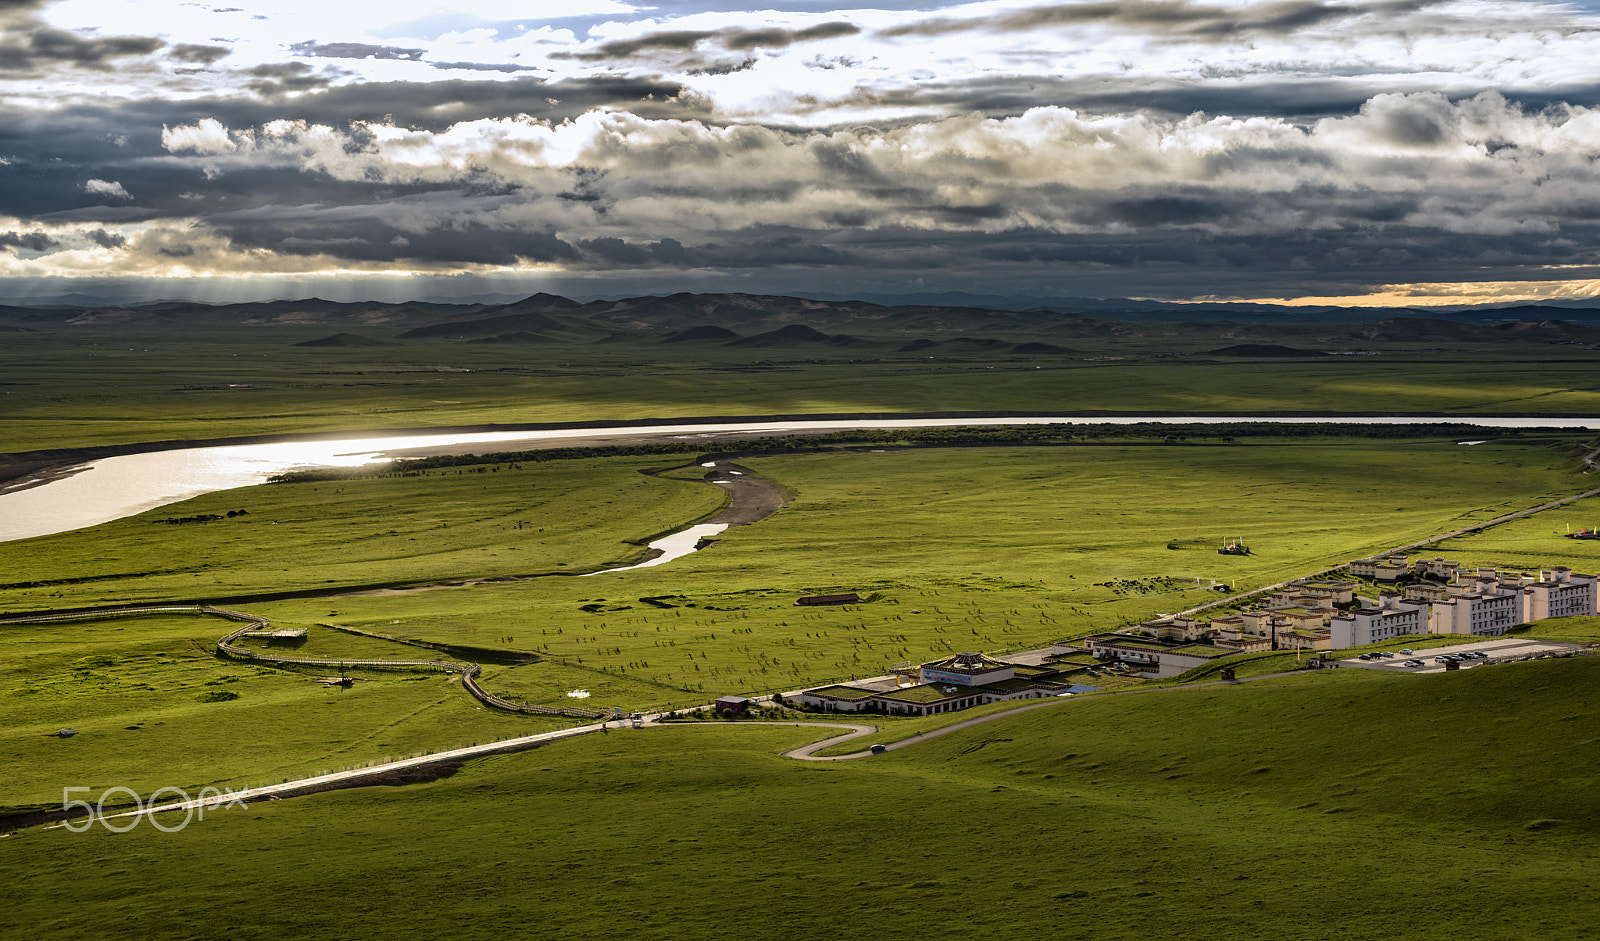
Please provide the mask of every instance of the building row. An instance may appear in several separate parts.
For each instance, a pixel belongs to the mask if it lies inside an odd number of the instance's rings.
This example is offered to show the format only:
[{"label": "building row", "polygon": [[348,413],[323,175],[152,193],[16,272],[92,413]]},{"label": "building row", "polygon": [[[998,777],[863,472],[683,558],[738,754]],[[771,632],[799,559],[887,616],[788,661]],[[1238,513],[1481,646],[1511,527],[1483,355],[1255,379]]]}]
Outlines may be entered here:
[{"label": "building row", "polygon": [[1502,573],[1493,568],[1466,569],[1446,560],[1433,560],[1439,577],[1448,576],[1447,582],[1425,581],[1406,586],[1402,592],[1382,592],[1377,607],[1360,607],[1340,615],[1329,622],[1333,647],[1359,646],[1403,634],[1424,633],[1493,636],[1503,634],[1517,625],[1546,618],[1600,613],[1596,576],[1576,573],[1565,567],[1556,567],[1531,575]]},{"label": "building row", "polygon": [[887,680],[840,684],[802,691],[797,698],[806,707],[835,712],[876,712],[891,715],[919,716],[945,713],[994,702],[1045,698],[1096,691],[1096,687],[1074,684],[1063,675],[1079,665],[1028,665],[999,660],[976,652],[962,652],[953,656],[897,671]]},{"label": "building row", "polygon": [[1414,562],[1401,555],[1358,560],[1350,565],[1351,574],[1381,582],[1398,583],[1406,574],[1416,579],[1402,589],[1381,592],[1375,604],[1360,604],[1353,581],[1313,580],[1295,583],[1268,596],[1259,608],[1205,621],[1185,616],[1169,616],[1140,624],[1136,630],[1152,639],[1171,642],[1201,642],[1243,653],[1274,649],[1335,649],[1364,645],[1406,634],[1432,633],[1489,636],[1502,634],[1519,624],[1551,617],[1600,613],[1596,576],[1576,573],[1561,565],[1534,574],[1502,573],[1491,567],[1468,568],[1455,561],[1436,558]]},{"label": "building row", "polygon": [[1347,580],[1305,580],[1271,593],[1260,607],[1209,620],[1183,616],[1165,616],[1123,631],[1093,635],[1079,642],[1090,659],[1069,663],[1070,654],[1036,665],[1008,662],[977,653],[962,653],[918,666],[904,665],[887,678],[820,687],[797,694],[802,705],[835,712],[876,712],[894,715],[932,715],[994,702],[1043,698],[1095,690],[1069,681],[1067,672],[1109,666],[1124,674],[1164,679],[1238,654],[1278,650],[1325,650],[1361,646],[1409,634],[1499,635],[1522,623],[1552,617],[1600,613],[1597,578],[1556,566],[1533,575],[1502,573],[1493,568],[1468,568],[1445,558],[1413,562],[1401,554],[1358,560],[1349,566],[1353,576],[1397,585],[1408,575],[1414,578],[1400,590],[1383,590],[1374,605],[1357,596],[1358,583]]}]

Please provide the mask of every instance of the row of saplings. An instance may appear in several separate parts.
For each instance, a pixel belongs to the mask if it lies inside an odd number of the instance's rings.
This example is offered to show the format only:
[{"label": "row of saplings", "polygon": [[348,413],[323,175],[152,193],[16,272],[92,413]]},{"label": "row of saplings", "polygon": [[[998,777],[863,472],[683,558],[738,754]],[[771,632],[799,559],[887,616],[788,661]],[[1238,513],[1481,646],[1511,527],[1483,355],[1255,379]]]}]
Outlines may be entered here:
[{"label": "row of saplings", "polygon": [[[751,720],[760,721],[784,720],[793,718],[794,713],[836,713],[838,709],[826,704],[811,705],[798,700],[788,700],[781,694],[774,694],[769,705],[752,701],[744,712],[727,709],[708,710],[708,706],[667,712],[659,720],[665,722],[677,721],[706,722],[708,711],[712,711],[716,719],[727,721]],[[868,714],[911,715],[911,710],[885,712],[879,708],[868,706],[858,711]]]},{"label": "row of saplings", "polygon": [[752,702],[745,711],[736,711],[729,709],[712,710],[707,707],[671,711],[661,716],[660,722],[678,721],[704,722],[708,718],[707,713],[711,712],[716,719],[729,721],[750,720],[782,720],[790,717],[791,711],[782,700],[781,696],[774,696],[775,706]]}]

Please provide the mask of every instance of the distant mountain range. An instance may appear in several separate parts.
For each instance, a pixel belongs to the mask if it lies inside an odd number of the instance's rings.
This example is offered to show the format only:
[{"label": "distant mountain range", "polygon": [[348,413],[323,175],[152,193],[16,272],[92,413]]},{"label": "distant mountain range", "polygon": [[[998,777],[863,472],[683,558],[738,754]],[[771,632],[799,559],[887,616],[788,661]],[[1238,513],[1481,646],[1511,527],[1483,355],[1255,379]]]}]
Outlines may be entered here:
[{"label": "distant mountain range", "polygon": [[[1570,319],[1600,319],[1600,298],[1557,299],[1535,303],[1511,302],[1490,304],[1387,308],[1325,306],[1290,306],[1249,302],[1215,302],[1183,303],[1141,299],[1011,295],[981,295],[959,291],[901,294],[850,294],[811,293],[783,296],[834,304],[863,303],[887,307],[973,308],[1025,312],[1038,310],[1094,313],[1114,319],[1197,319],[1196,314],[1222,314],[1234,320],[1252,320],[1258,317],[1307,321],[1343,322],[1404,314],[1447,319],[1502,319],[1522,311],[1560,311]],[[0,299],[0,307],[31,309],[101,309],[170,310],[232,308],[268,309],[282,305],[297,305],[303,309],[343,307],[394,308],[412,305],[457,310],[512,306],[540,297],[557,297],[549,294],[521,295],[491,294],[446,300],[335,302],[316,298],[238,303],[234,304],[176,299],[137,301],[80,293]],[[582,302],[560,298],[575,307],[597,304],[635,305],[646,298],[600,298]],[[771,297],[766,295],[678,293],[655,299],[694,297],[708,298]]]},{"label": "distant mountain range", "polygon": [[130,330],[189,331],[276,327],[296,333],[285,340],[299,346],[336,348],[446,342],[537,346],[610,343],[783,350],[850,351],[852,356],[892,353],[938,356],[1008,354],[1048,356],[1114,352],[1137,347],[1141,352],[1232,357],[1301,356],[1356,351],[1364,345],[1447,345],[1518,341],[1588,345],[1600,341],[1600,309],[1539,305],[1463,309],[1283,308],[1252,304],[1185,305],[1093,299],[977,296],[964,294],[903,295],[838,299],[742,294],[678,294],[580,301],[545,292],[499,304],[336,302],[318,298],[225,304],[175,300],[126,305],[0,305],[0,331]]}]

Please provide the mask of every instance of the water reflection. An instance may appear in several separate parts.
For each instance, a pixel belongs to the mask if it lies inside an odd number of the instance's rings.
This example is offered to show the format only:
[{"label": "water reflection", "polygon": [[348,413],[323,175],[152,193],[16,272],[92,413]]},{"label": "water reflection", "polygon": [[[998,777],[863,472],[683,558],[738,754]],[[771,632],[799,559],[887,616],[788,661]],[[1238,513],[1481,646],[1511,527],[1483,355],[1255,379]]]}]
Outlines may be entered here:
[{"label": "water reflection", "polygon": [[[565,439],[581,445],[585,439],[631,437],[691,440],[734,433],[761,436],[837,430],[1045,424],[1130,424],[1155,421],[1178,424],[1204,424],[1255,421],[1292,424],[1317,422],[1379,424],[1443,422],[1448,419],[1405,417],[1206,417],[1126,416],[1076,418],[1042,417],[852,420],[847,419],[740,423],[736,422],[521,431],[392,435],[361,438],[179,449],[108,458],[41,485],[0,494],[0,542],[84,528],[211,492],[262,483],[273,474],[300,467],[352,466],[419,453],[468,453],[493,444],[492,450],[512,450],[520,446]],[[1493,427],[1600,428],[1597,418],[1503,418],[1459,416],[1447,420]]]},{"label": "water reflection", "polygon": [[698,548],[700,540],[718,534],[728,528],[727,524],[713,524],[699,524],[661,538],[647,544],[649,548],[660,550],[662,554],[656,557],[637,564],[590,573],[580,577],[587,577],[650,567],[660,565],[692,553]]}]

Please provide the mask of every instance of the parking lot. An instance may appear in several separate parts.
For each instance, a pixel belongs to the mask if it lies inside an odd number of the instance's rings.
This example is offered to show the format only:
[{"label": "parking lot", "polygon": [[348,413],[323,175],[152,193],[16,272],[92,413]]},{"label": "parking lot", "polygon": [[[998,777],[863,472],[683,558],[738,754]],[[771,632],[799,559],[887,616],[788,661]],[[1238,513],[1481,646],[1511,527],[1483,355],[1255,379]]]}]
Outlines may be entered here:
[{"label": "parking lot", "polygon": [[[1444,672],[1447,664],[1434,661],[1435,657],[1472,651],[1482,651],[1489,659],[1476,659],[1460,663],[1458,669],[1469,669],[1486,664],[1536,656],[1556,654],[1581,649],[1579,645],[1514,638],[1497,638],[1481,639],[1454,645],[1419,648],[1410,656],[1394,651],[1394,658],[1364,661],[1354,657],[1338,660],[1340,666],[1395,672],[1416,673]],[[1402,662],[1413,657],[1424,662],[1423,667],[1404,667]]]}]

